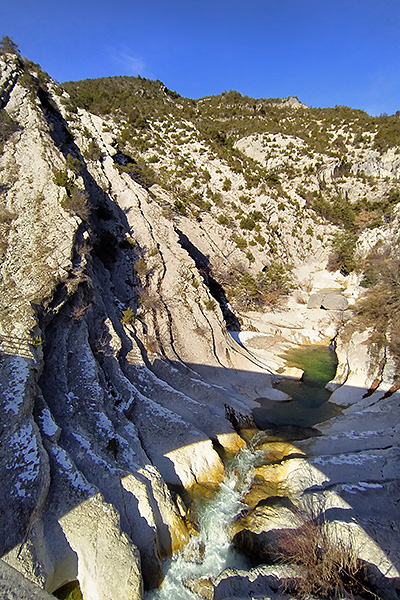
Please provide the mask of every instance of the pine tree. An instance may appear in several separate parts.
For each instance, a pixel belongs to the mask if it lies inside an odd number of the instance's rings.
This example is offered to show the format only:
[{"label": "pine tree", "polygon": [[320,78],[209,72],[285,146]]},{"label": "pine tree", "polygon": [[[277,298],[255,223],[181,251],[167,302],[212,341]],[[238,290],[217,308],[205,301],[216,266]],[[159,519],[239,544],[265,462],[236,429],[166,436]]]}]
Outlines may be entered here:
[{"label": "pine tree", "polygon": [[18,47],[16,43],[8,36],[3,36],[0,42],[0,54],[4,54],[9,53],[14,54],[18,56],[20,56],[20,52]]}]

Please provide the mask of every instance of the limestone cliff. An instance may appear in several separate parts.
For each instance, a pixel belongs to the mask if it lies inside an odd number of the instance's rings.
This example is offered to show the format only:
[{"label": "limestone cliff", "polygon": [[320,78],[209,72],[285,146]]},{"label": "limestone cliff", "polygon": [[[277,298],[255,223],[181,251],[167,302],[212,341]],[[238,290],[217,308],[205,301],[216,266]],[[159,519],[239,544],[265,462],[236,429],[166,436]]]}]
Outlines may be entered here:
[{"label": "limestone cliff", "polygon": [[[343,286],[351,303],[361,292],[358,276],[324,270],[331,252],[327,241],[339,225],[316,215],[319,190],[330,186],[349,203],[368,193],[370,205],[356,213],[367,222],[381,218],[376,229],[361,231],[358,244],[360,258],[378,241],[391,245],[398,223],[398,205],[393,199],[400,163],[396,150],[354,147],[351,167],[339,157],[304,154],[305,141],[290,134],[247,133],[233,144],[206,145],[200,134],[202,125],[181,108],[186,103],[159,85],[156,98],[163,101],[165,120],[158,114],[141,127],[138,115],[95,114],[73,103],[73,97],[41,71],[40,67],[11,54],[0,57],[0,109],[9,127],[0,158],[1,177],[0,216],[2,231],[0,354],[2,499],[1,558],[49,593],[77,578],[85,600],[115,598],[115,581],[121,597],[137,598],[162,582],[161,561],[188,542],[187,494],[216,489],[224,476],[222,457],[232,455],[244,445],[226,414],[250,418],[259,396],[273,395],[274,374],[283,361],[273,355],[290,343],[330,342],[340,329],[349,311],[305,308],[311,288]],[[371,369],[371,354],[362,357],[360,379],[349,379],[355,360],[349,349],[340,364],[341,380],[357,387],[357,401],[378,377],[376,401],[397,382],[393,357],[386,357],[384,370]],[[255,352],[235,340],[228,330],[253,329],[278,342],[269,352]],[[285,102],[273,110],[306,111],[301,103]],[[350,145],[351,135],[332,127],[330,136]],[[278,297],[283,292],[290,303],[279,308]],[[398,483],[392,472],[386,478],[395,489]],[[344,386],[335,392],[335,399],[346,393]]]}]

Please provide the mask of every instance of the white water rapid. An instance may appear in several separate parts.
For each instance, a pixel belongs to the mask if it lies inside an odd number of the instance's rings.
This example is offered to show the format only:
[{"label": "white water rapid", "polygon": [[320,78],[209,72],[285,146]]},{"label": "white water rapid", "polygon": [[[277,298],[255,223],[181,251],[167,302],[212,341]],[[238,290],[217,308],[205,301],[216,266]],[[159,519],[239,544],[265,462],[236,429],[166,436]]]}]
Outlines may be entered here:
[{"label": "white water rapid", "polygon": [[233,520],[246,506],[240,501],[250,486],[252,467],[256,459],[256,454],[245,447],[239,454],[226,468],[226,476],[215,496],[197,507],[198,522],[200,527],[199,535],[192,537],[184,551],[165,563],[165,578],[160,590],[152,591],[146,596],[146,600],[197,600],[201,597],[190,591],[184,583],[204,578],[215,578],[227,567],[246,568],[245,559],[237,554],[230,546],[229,528]]}]

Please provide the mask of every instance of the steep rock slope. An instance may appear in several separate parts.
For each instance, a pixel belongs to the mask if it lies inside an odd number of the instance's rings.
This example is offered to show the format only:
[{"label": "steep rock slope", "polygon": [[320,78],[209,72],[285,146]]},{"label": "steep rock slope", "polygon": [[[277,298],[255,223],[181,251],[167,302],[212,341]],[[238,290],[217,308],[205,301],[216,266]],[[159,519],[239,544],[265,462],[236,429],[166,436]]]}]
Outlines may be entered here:
[{"label": "steep rock slope", "polygon": [[[282,117],[282,133],[245,131],[238,118],[235,144],[229,143],[229,131],[212,132],[209,144],[203,133],[215,100],[194,103],[174,96],[158,82],[136,82],[138,99],[155,101],[157,110],[144,121],[139,109],[95,114],[73,105],[74,100],[35,65],[10,55],[1,57],[0,106],[10,127],[2,152],[1,225],[3,229],[1,303],[2,462],[4,466],[1,551],[4,560],[51,593],[67,581],[78,579],[85,599],[112,598],[117,594],[140,599],[144,588],[156,587],[162,581],[161,560],[183,546],[191,533],[185,502],[187,495],[214,490],[224,477],[223,455],[230,456],[244,445],[226,415],[251,422],[251,412],[260,396],[273,396],[274,372],[283,362],[273,354],[293,342],[329,341],[336,335],[347,312],[305,308],[309,293],[324,281],[346,287],[350,302],[360,294],[357,277],[347,276],[343,255],[337,258],[344,274],[326,274],[324,267],[331,253],[327,241],[344,219],[370,224],[375,219],[379,228],[360,232],[358,246],[361,257],[378,241],[393,241],[398,220],[396,188],[399,160],[394,148],[372,149],[361,141],[352,151],[352,165],[315,147],[287,128],[296,113],[305,119],[305,107],[263,101],[251,108],[255,116],[271,109]],[[350,349],[360,334],[351,333],[351,338],[339,338],[341,364],[335,396],[341,404],[353,404],[344,417],[326,425],[326,436],[309,448],[315,464],[338,464],[330,453],[335,434],[347,439],[349,414],[362,410],[364,419],[377,400],[380,416],[388,409],[395,411],[396,395],[381,401],[384,393],[397,387],[396,367],[391,356],[376,370],[368,352],[360,362],[361,379],[354,376],[357,361]],[[382,429],[394,442],[381,455],[390,472],[373,478],[393,499],[399,482],[392,471],[397,436],[386,421],[357,421],[360,432]],[[269,353],[252,351],[235,342],[227,329],[254,328],[279,342]],[[328,135],[338,147],[353,144],[357,131],[332,123]],[[294,267],[297,289],[286,307],[269,314],[260,310],[291,290],[290,267]],[[356,486],[368,476],[345,475],[338,483],[331,474],[331,485]],[[236,105],[250,111],[240,98],[229,95],[219,101],[224,110]],[[383,516],[379,523],[389,532],[395,508],[386,522]],[[379,140],[380,130],[370,123],[370,137]],[[366,444],[355,452],[371,449],[370,435]],[[369,388],[376,394],[361,402]],[[349,398],[348,386],[355,386],[354,398]],[[229,121],[222,112],[220,124]]]},{"label": "steep rock slope", "polygon": [[[209,314],[200,306],[210,298],[202,285],[189,305],[182,291],[197,271],[192,260],[179,244],[177,232],[168,230],[157,212],[153,215],[147,193],[127,176],[117,174],[109,157],[90,171],[83,162],[79,173],[67,168],[82,157],[50,93],[13,57],[6,57],[4,71],[5,107],[19,129],[8,142],[3,154],[5,213],[12,215],[2,270],[2,372],[4,493],[10,498],[3,505],[2,553],[7,561],[49,591],[78,576],[85,597],[111,597],[113,582],[140,596],[141,569],[147,586],[157,586],[161,577],[160,560],[187,541],[187,527],[164,481],[180,491],[203,485],[216,486],[223,476],[223,464],[213,448],[212,439],[232,452],[244,445],[225,417],[224,405],[227,401],[247,412],[251,397],[238,391],[240,379],[218,374],[226,365],[247,364],[242,351],[231,342],[233,357],[228,359],[221,314]],[[144,249],[158,246],[147,269],[152,270],[152,281],[148,288],[149,312],[161,314],[136,323],[123,316],[128,307],[136,311],[141,283],[134,268]],[[197,363],[217,372],[213,377],[227,387],[214,388],[194,371]],[[113,218],[110,227],[101,227],[101,210]],[[113,539],[113,560],[110,564],[98,549],[108,553]],[[71,215],[70,204],[75,201],[79,215]],[[97,522],[97,533],[88,524],[88,520]],[[160,352],[151,359],[152,344]]]}]

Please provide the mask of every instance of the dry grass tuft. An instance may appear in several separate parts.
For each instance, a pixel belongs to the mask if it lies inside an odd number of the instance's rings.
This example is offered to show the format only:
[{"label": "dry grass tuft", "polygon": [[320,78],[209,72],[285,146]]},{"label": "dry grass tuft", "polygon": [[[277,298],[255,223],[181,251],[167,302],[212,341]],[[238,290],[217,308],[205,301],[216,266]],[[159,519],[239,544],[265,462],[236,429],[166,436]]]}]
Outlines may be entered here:
[{"label": "dry grass tuft", "polygon": [[316,507],[304,510],[296,509],[294,515],[298,525],[296,532],[284,530],[278,535],[279,562],[298,565],[307,575],[296,580],[295,590],[290,589],[290,593],[301,599],[313,597],[334,599],[343,598],[353,598],[357,596],[373,600],[378,600],[378,596],[369,588],[364,567],[358,557],[357,545],[355,540],[348,528],[342,528],[336,523],[325,520],[323,513]]}]

